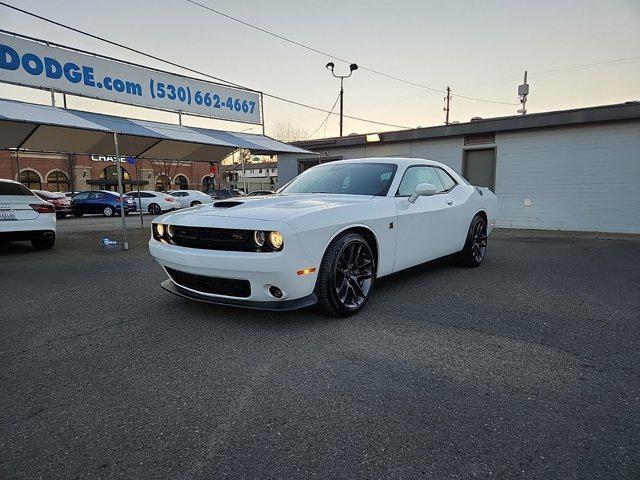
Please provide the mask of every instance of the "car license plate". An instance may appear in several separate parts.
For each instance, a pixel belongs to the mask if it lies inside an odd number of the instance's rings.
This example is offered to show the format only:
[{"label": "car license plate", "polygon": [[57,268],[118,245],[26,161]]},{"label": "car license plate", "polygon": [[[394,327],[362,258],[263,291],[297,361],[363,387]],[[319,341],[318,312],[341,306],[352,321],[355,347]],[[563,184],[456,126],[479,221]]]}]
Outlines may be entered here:
[{"label": "car license plate", "polygon": [[0,221],[6,221],[17,220],[15,211],[16,210],[9,207],[6,207],[0,206]]}]

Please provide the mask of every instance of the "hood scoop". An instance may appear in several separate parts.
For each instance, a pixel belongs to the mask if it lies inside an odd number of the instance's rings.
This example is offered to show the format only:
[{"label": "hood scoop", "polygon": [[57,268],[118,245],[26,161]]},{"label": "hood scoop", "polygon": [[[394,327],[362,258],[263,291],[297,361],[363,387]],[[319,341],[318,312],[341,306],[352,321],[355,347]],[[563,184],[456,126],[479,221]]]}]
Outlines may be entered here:
[{"label": "hood scoop", "polygon": [[219,201],[213,203],[214,208],[230,208],[236,206],[241,205],[245,202],[237,201]]}]

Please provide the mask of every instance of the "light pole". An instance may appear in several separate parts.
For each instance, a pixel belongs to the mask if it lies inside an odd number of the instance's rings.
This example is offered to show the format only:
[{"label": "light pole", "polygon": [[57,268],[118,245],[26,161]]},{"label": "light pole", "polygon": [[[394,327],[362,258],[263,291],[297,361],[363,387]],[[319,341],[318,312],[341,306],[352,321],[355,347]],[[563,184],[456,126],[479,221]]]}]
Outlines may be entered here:
[{"label": "light pole", "polygon": [[340,79],[340,116],[339,133],[341,138],[343,135],[343,96],[344,92],[343,87],[343,82],[345,78],[349,78],[355,70],[359,69],[358,68],[357,64],[353,63],[349,65],[350,71],[348,75],[336,75],[334,71],[335,65],[332,61],[326,64],[326,68],[330,70],[333,76]]}]

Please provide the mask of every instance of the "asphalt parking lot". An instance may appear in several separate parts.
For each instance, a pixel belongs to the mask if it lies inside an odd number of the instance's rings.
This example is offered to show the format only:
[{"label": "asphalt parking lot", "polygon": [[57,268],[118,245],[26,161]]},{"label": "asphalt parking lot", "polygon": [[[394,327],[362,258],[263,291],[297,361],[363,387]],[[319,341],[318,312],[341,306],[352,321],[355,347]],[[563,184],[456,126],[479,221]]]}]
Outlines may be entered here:
[{"label": "asphalt parking lot", "polygon": [[432,478],[631,479],[640,477],[640,241],[500,234],[491,239],[486,263],[478,269],[460,269],[445,260],[380,280],[373,298],[363,313],[348,319],[329,319],[311,311],[264,313],[192,303],[164,292],[158,285],[165,278],[146,250],[147,229],[132,232],[129,252],[104,252],[98,248],[99,232],[86,232],[60,221],[63,232],[54,250],[35,252],[26,244],[0,245],[0,479],[128,478],[179,479],[246,478]]}]

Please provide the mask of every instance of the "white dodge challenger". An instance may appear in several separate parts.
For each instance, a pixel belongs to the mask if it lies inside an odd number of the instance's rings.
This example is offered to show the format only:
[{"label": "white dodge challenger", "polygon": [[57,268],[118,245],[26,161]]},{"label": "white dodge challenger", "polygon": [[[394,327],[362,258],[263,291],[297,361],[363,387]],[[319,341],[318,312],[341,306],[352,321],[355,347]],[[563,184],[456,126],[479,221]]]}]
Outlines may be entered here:
[{"label": "white dodge challenger", "polygon": [[495,224],[497,213],[497,199],[489,189],[472,186],[447,166],[433,161],[411,158],[367,158],[319,164],[299,175],[273,196],[233,198],[164,215],[154,219],[149,249],[169,277],[162,285],[169,292],[198,301],[262,309],[289,310],[317,304],[323,312],[339,316],[349,316],[360,310],[369,298],[377,278],[444,256],[456,254],[461,265],[475,267],[481,264],[486,253],[487,238]]}]

